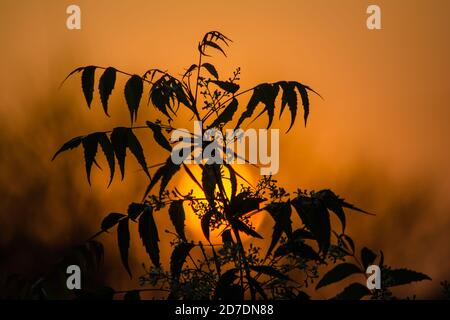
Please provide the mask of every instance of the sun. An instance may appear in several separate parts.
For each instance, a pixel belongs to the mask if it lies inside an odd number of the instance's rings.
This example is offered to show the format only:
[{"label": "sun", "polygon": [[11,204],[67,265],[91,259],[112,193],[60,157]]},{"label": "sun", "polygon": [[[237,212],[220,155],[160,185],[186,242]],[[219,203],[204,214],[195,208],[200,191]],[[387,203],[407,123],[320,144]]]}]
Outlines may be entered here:
[{"label": "sun", "polygon": [[[196,241],[206,241],[202,231],[199,218],[195,214],[189,205],[185,203],[184,207],[186,215],[186,230],[189,239]],[[200,187],[185,173],[181,173],[175,180],[175,184],[178,190],[183,194],[186,194],[193,190],[193,196],[197,198],[204,198],[204,194]],[[251,172],[246,166],[242,165],[242,166],[237,165],[233,167],[242,177],[251,182],[251,181],[255,181],[256,174]],[[253,226],[258,230],[262,223],[264,215],[261,211],[261,214],[254,215],[250,218]],[[188,167],[192,172],[199,182],[201,182],[201,169],[197,166],[192,165]],[[229,179],[223,179],[224,188],[227,195],[231,195],[231,183]],[[221,230],[216,230],[211,233],[210,238],[213,243],[215,239],[220,239],[219,235]],[[240,188],[241,184],[248,185],[245,181],[238,177],[237,176],[238,193]],[[245,235],[241,235],[242,240],[245,241],[251,238]]]}]

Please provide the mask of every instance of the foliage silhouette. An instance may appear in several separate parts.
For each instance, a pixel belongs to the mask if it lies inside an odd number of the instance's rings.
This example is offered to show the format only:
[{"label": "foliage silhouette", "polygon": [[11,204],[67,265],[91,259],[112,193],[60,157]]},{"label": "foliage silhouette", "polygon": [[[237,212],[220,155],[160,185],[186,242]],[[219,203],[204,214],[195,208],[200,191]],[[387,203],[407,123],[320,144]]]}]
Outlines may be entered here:
[{"label": "foliage silhouette", "polygon": [[[166,136],[176,129],[171,125],[175,118],[185,113],[206,124],[202,129],[217,128],[222,131],[237,117],[236,130],[249,120],[253,121],[265,113],[268,118],[267,129],[272,126],[277,106],[277,97],[281,96],[280,118],[287,106],[291,117],[288,133],[296,122],[300,104],[306,126],[310,110],[310,94],[321,95],[309,86],[296,81],[283,81],[259,84],[247,90],[241,90],[239,67],[228,80],[221,78],[215,66],[210,62],[203,61],[215,51],[226,56],[225,49],[232,41],[220,32],[207,32],[198,45],[198,64],[192,64],[180,78],[159,69],[150,69],[141,76],[121,71],[113,67],[88,66],[75,69],[66,79],[81,71],[82,90],[87,104],[91,108],[94,92],[96,71],[103,71],[98,84],[98,91],[104,112],[108,116],[108,100],[115,87],[117,74],[128,78],[123,91],[130,116],[131,127],[118,127],[106,132],[97,132],[74,138],[66,143],[55,153],[53,160],[63,152],[83,146],[86,171],[89,184],[92,165],[96,163],[97,150],[100,145],[110,168],[110,185],[115,174],[115,160],[118,164],[122,180],[125,174],[125,162],[128,148],[150,180],[141,203],[131,203],[126,214],[112,213],[105,217],[95,238],[116,226],[119,251],[124,268],[132,276],[133,272],[129,265],[130,227],[136,224],[140,237],[152,264],[139,279],[141,284],[166,293],[168,299],[310,299],[304,290],[317,281],[316,290],[358,274],[362,282],[353,282],[333,298],[338,299],[383,299],[392,298],[390,287],[428,279],[427,275],[405,269],[392,269],[384,263],[384,255],[364,247],[358,255],[353,239],[346,233],[346,208],[364,214],[369,213],[350,204],[328,189],[316,192],[297,189],[293,194],[289,193],[270,176],[265,176],[253,186],[231,164],[198,164],[202,174],[197,178],[187,164],[174,164],[169,157],[173,147]],[[175,230],[169,268],[161,266],[159,234],[153,215],[167,212]],[[266,213],[273,219],[274,225],[268,250],[265,254],[251,242],[246,247],[242,240],[242,234],[261,239],[266,237],[258,233],[252,225],[252,216]],[[141,144],[133,131],[151,129],[154,142],[170,154],[164,163],[148,166]],[[184,195],[177,190],[168,188],[172,178],[182,170],[204,193],[204,198],[198,198],[191,193]],[[197,216],[207,243],[189,241],[185,234],[186,204]],[[161,118],[154,121],[147,120],[145,126],[132,126],[137,120],[143,94],[148,86],[148,104],[159,110]],[[369,290],[365,285],[366,267],[377,262],[382,271],[382,290]],[[252,93],[243,113],[236,117],[241,95]],[[139,292],[148,289],[137,289],[125,293],[124,299],[140,299]],[[223,243],[213,243],[210,231],[219,229]],[[338,229],[332,226],[329,213],[335,214],[341,223]],[[292,221],[292,213],[299,216],[301,224],[296,226]],[[319,269],[329,268],[323,276],[319,277]],[[225,180],[231,183],[231,191],[225,188]],[[264,106],[258,115],[253,116],[259,106]],[[119,292],[108,289],[108,296]],[[154,188],[159,183],[159,190],[153,195]],[[156,169],[152,176],[149,169]]]}]

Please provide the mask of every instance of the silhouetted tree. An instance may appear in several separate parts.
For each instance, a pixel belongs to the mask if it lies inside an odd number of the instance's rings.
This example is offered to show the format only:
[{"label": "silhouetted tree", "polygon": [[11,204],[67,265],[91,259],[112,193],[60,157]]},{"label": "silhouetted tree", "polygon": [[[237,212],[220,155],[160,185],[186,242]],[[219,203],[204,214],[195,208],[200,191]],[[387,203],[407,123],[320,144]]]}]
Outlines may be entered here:
[{"label": "silhouetted tree", "polygon": [[[62,152],[82,146],[88,182],[100,147],[110,168],[110,184],[115,176],[116,160],[123,180],[127,150],[134,156],[149,180],[142,202],[130,204],[126,213],[111,213],[104,218],[97,236],[116,227],[118,246],[123,266],[131,276],[132,271],[128,263],[128,252],[130,244],[130,227],[136,226],[152,264],[140,278],[141,285],[166,292],[169,299],[309,299],[304,289],[314,283],[318,289],[358,273],[362,282],[352,283],[334,297],[338,299],[383,299],[394,298],[389,288],[430,278],[425,274],[405,269],[393,269],[385,264],[383,252],[377,252],[365,247],[357,251],[353,240],[346,232],[346,209],[369,214],[340,198],[332,190],[308,191],[298,189],[290,194],[270,176],[265,176],[253,186],[241,175],[236,167],[226,163],[220,164],[209,162],[194,165],[201,169],[201,176],[196,176],[187,163],[175,164],[170,157],[173,145],[166,136],[176,130],[172,125],[175,118],[186,114],[203,123],[202,130],[217,128],[222,134],[231,121],[237,118],[235,128],[264,114],[269,118],[267,128],[271,127],[277,106],[277,97],[281,95],[280,118],[287,106],[291,117],[288,132],[295,123],[299,107],[303,109],[303,118],[306,126],[310,105],[310,93],[320,95],[308,86],[296,81],[284,81],[260,84],[242,91],[239,84],[240,72],[238,67],[228,79],[221,78],[214,64],[205,61],[213,49],[225,55],[225,47],[232,41],[220,32],[214,31],[206,34],[198,45],[198,62],[191,65],[179,78],[159,69],[150,69],[142,75],[130,74],[112,67],[88,66],[75,69],[68,77],[81,72],[83,94],[90,108],[93,98],[97,72],[102,72],[98,82],[98,90],[104,111],[108,117],[108,99],[115,87],[117,75],[128,77],[124,91],[132,127],[117,127],[107,132],[97,132],[72,138],[59,149],[54,158]],[[159,234],[161,227],[156,224],[153,215],[167,212],[174,228],[170,266],[161,266]],[[252,216],[269,214],[274,224],[267,252],[261,252],[261,248],[251,243],[244,245],[241,238],[243,234],[260,239],[264,238],[252,227]],[[169,155],[164,163],[149,166],[135,130],[151,130],[154,141]],[[199,219],[206,243],[189,241],[185,233],[185,206],[190,206]],[[169,189],[169,184],[175,175],[184,172],[205,194],[200,198],[191,193],[183,194],[176,188]],[[146,122],[146,126],[132,126],[137,119],[143,94],[147,89],[149,93],[148,104],[160,112],[161,119]],[[380,290],[369,290],[366,285],[366,268],[375,263],[381,268],[382,281]],[[212,141],[195,144],[195,134],[191,133],[191,152],[196,148],[204,150]],[[244,111],[238,116],[240,97],[245,94],[251,95]],[[127,292],[124,298],[137,300],[143,288]],[[221,243],[213,243],[209,232],[220,229]],[[331,214],[337,215],[340,225],[334,227],[330,221]],[[291,214],[297,214],[302,222],[298,225],[293,224]],[[111,296],[116,292],[110,288],[105,294]],[[256,117],[254,113],[260,106],[261,111]],[[327,270],[323,276],[318,275],[320,270]],[[230,191],[225,186],[225,181],[231,185]],[[161,250],[170,250],[169,246],[163,246]],[[186,159],[193,155],[187,152]],[[159,190],[154,191],[159,182]]]}]

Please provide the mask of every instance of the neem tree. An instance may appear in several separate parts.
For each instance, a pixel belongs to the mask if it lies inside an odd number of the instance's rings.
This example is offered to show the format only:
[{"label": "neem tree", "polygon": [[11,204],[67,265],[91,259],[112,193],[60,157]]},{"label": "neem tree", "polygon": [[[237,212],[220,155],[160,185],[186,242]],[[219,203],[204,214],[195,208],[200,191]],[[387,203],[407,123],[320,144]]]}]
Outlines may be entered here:
[{"label": "neem tree", "polygon": [[[345,209],[366,213],[343,200],[330,190],[308,192],[298,189],[291,195],[270,176],[265,176],[253,186],[232,165],[212,163],[194,164],[201,169],[201,177],[194,174],[189,165],[172,163],[170,155],[173,145],[166,136],[177,129],[172,126],[174,119],[184,113],[203,123],[203,129],[216,128],[222,131],[237,115],[240,95],[252,94],[243,112],[238,116],[235,128],[264,114],[268,116],[268,129],[275,115],[277,96],[281,95],[280,118],[287,105],[291,118],[288,132],[295,123],[299,105],[303,107],[304,122],[306,126],[309,113],[309,94],[316,92],[308,86],[296,81],[283,81],[259,84],[247,90],[240,90],[239,82],[240,72],[239,68],[226,80],[222,79],[213,64],[204,61],[209,50],[214,49],[225,55],[224,47],[232,41],[218,31],[206,33],[198,46],[198,63],[191,65],[180,78],[159,69],[150,69],[141,76],[124,72],[112,67],[89,66],[77,68],[68,77],[81,72],[82,88],[88,107],[93,99],[96,71],[103,71],[97,86],[104,112],[108,117],[108,99],[114,89],[117,75],[127,76],[124,94],[130,115],[131,127],[118,127],[106,132],[96,132],[74,138],[63,145],[53,158],[66,151],[83,145],[86,171],[88,180],[100,146],[110,170],[110,183],[114,179],[116,160],[123,180],[127,150],[135,157],[149,180],[142,202],[129,204],[127,214],[111,213],[103,219],[100,230],[93,238],[116,227],[118,244],[122,262],[128,273],[132,274],[128,261],[130,238],[129,228],[135,224],[152,264],[140,278],[141,285],[153,287],[126,292],[125,298],[138,298],[141,290],[162,290],[171,299],[286,299],[309,298],[304,289],[317,280],[316,289],[339,281],[351,275],[359,274],[361,282],[352,283],[334,297],[344,299],[359,299],[367,296],[373,299],[391,298],[390,287],[430,278],[424,274],[405,269],[392,269],[385,265],[383,255],[364,247],[358,254],[352,238],[345,233],[346,221]],[[154,214],[168,214],[174,229],[170,265],[164,268],[160,261],[159,226],[155,223]],[[252,244],[244,245],[241,234],[260,239],[264,238],[252,227],[252,216],[269,214],[275,224],[267,251],[262,253],[260,248]],[[140,142],[134,132],[140,129],[150,129],[155,142],[168,153],[167,161],[149,167]],[[185,233],[185,206],[190,206],[199,219],[206,243],[189,241]],[[169,181],[182,170],[205,194],[200,198],[191,193],[182,195],[176,188],[168,189]],[[157,109],[162,120],[146,121],[146,126],[132,126],[138,117],[139,106],[147,86],[149,94],[148,104]],[[375,263],[381,268],[381,289],[369,290],[366,285],[366,268]],[[336,214],[341,225],[334,228],[330,222],[330,214]],[[295,226],[291,220],[292,207],[302,223]],[[221,238],[210,238],[210,231],[220,229]],[[192,149],[207,147],[209,141],[197,146],[193,142]],[[321,278],[318,273],[323,266],[327,271]],[[263,107],[258,116],[252,116],[259,106]],[[159,182],[159,191],[152,192]]]}]

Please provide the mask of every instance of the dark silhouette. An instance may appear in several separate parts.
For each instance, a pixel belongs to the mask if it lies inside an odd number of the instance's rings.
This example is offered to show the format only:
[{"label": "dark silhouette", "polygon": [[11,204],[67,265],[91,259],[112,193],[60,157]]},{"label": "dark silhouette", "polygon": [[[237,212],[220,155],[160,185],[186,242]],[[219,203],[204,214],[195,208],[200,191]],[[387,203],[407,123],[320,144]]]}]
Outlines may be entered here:
[{"label": "dark silhouette", "polygon": [[[89,108],[93,99],[96,71],[104,70],[97,85],[104,112],[108,116],[108,100],[115,86],[117,74],[128,77],[124,93],[130,115],[131,127],[118,127],[106,132],[97,132],[73,138],[57,151],[53,159],[62,152],[83,146],[85,163],[88,182],[100,146],[109,166],[111,183],[114,177],[117,160],[122,180],[124,176],[127,148],[136,159],[150,180],[141,203],[130,203],[126,213],[111,213],[104,218],[99,231],[87,242],[74,250],[75,260],[89,274],[94,273],[102,259],[103,247],[95,239],[111,229],[116,228],[118,245],[123,266],[131,276],[132,271],[128,263],[128,252],[130,245],[130,227],[136,226],[143,244],[153,264],[139,279],[144,288],[119,293],[110,287],[99,289],[89,283],[93,277],[86,277],[86,289],[76,295],[81,298],[111,298],[116,294],[123,293],[125,299],[140,299],[140,291],[160,291],[169,299],[310,299],[305,289],[314,283],[316,290],[359,273],[364,281],[351,284],[335,295],[335,299],[387,299],[394,298],[389,288],[431,278],[424,274],[406,269],[393,269],[385,263],[383,253],[364,247],[358,251],[352,238],[346,232],[346,208],[364,214],[371,214],[343,200],[330,190],[313,191],[297,190],[290,194],[270,176],[265,176],[253,186],[232,165],[207,162],[199,165],[202,173],[198,178],[186,164],[175,164],[170,157],[173,147],[166,136],[174,131],[172,120],[184,113],[205,124],[202,129],[216,128],[223,133],[226,126],[236,117],[240,95],[251,94],[250,99],[234,128],[239,128],[246,121],[255,119],[264,114],[268,116],[268,129],[272,124],[276,107],[276,97],[281,96],[280,118],[287,106],[291,116],[288,132],[295,123],[299,104],[303,110],[305,127],[309,115],[310,93],[320,95],[308,86],[296,81],[283,81],[259,84],[247,90],[239,90],[240,71],[239,67],[227,80],[220,77],[214,65],[204,61],[213,49],[225,55],[224,47],[232,41],[218,31],[206,33],[198,46],[198,63],[191,65],[180,78],[158,69],[150,69],[141,76],[127,73],[111,67],[88,66],[75,69],[67,78],[81,72],[83,93]],[[260,239],[264,238],[252,227],[252,216],[269,213],[274,224],[268,247],[265,252],[253,244],[244,245],[241,238],[243,234]],[[147,164],[141,144],[133,131],[151,129],[154,141],[169,154],[164,163],[151,166]],[[153,214],[167,210],[174,229],[170,265],[164,268],[160,261],[160,250],[170,250],[169,245],[160,245],[158,233],[168,227],[156,225]],[[149,103],[161,113],[163,120],[147,121],[145,126],[134,126],[144,90],[149,85]],[[185,206],[190,206],[199,219],[206,243],[188,241],[185,231]],[[204,192],[204,197],[198,198],[191,193],[182,195],[175,187],[169,190],[169,183],[176,174],[185,174]],[[366,269],[375,263],[381,269],[381,289],[369,290],[365,283]],[[43,289],[48,279],[43,279],[41,283],[35,283],[26,293],[33,297],[49,298],[48,291]],[[214,243],[209,232],[217,229],[221,232],[221,243]],[[213,141],[195,145],[195,136],[191,133],[192,149],[199,146],[203,151]],[[332,226],[329,214],[335,214],[340,222],[340,226]],[[297,214],[302,222],[296,226],[291,219],[291,214]],[[318,274],[326,265],[328,270],[322,277]],[[262,106],[262,111],[255,118],[254,111]],[[228,191],[224,181],[231,185]],[[153,191],[159,182],[159,190]]]}]

